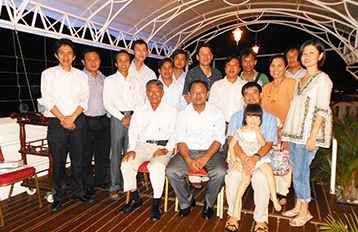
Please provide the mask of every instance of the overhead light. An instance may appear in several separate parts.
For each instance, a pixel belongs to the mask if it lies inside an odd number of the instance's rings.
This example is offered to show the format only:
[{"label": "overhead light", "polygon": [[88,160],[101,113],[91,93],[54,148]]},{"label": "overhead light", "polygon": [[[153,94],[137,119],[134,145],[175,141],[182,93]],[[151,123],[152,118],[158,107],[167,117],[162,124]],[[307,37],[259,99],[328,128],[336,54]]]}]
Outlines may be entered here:
[{"label": "overhead light", "polygon": [[237,46],[241,38],[241,36],[243,32],[242,30],[241,30],[237,27],[233,32],[235,41],[236,41]]},{"label": "overhead light", "polygon": [[255,34],[255,46],[253,47],[252,48],[253,51],[257,54],[260,48],[261,47],[257,46],[257,31]]},{"label": "overhead light", "polygon": [[257,54],[260,48],[259,46],[255,45],[256,46],[252,47],[252,50]]}]

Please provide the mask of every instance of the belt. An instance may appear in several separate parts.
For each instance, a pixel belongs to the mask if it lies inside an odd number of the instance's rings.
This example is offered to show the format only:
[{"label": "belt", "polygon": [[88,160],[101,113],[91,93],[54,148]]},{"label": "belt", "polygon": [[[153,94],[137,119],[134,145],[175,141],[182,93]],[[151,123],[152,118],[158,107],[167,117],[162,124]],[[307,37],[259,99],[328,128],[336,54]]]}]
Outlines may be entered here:
[{"label": "belt", "polygon": [[85,115],[86,118],[89,119],[101,119],[107,116],[105,115],[107,114],[100,116],[89,116]]},{"label": "belt", "polygon": [[126,117],[131,117],[133,115],[134,111],[119,111]]},{"label": "belt", "polygon": [[168,142],[168,140],[148,140],[145,142],[150,143],[162,146],[166,146],[166,145]]}]

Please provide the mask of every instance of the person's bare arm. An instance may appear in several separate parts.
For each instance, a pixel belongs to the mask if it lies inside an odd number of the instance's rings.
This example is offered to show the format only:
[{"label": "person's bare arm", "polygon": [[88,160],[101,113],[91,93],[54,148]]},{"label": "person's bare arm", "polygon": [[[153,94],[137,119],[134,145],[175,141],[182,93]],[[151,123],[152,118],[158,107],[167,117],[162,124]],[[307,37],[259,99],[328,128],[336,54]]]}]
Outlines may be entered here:
[{"label": "person's bare arm", "polygon": [[316,119],[311,133],[308,139],[307,140],[305,145],[306,149],[307,152],[311,152],[315,150],[316,146],[316,141],[318,132],[322,125],[324,120],[324,116],[317,114],[317,118]]},{"label": "person's bare arm", "polygon": [[202,156],[196,159],[196,161],[200,164],[201,170],[204,167],[211,158],[211,157],[217,153],[221,146],[221,143],[217,141],[214,141],[209,148],[206,153]]},{"label": "person's bare arm", "polygon": [[186,143],[180,142],[177,144],[180,155],[181,155],[187,164],[190,170],[194,172],[197,172],[201,170],[200,164],[195,160],[191,159],[190,155],[189,154],[189,149]]}]

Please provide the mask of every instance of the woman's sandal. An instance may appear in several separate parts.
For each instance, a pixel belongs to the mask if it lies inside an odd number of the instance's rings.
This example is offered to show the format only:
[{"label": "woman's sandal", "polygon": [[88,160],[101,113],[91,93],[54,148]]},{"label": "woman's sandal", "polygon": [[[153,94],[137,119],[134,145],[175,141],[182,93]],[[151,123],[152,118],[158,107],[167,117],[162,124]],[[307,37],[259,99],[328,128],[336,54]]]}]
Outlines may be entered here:
[{"label": "woman's sandal", "polygon": [[[237,219],[234,217],[228,217],[228,219],[226,222],[225,227],[227,231],[232,232],[237,232],[239,228],[238,221],[240,220],[236,220],[236,222],[233,222],[229,221],[230,218]],[[234,227],[234,230],[229,229],[230,226],[231,228]]]},{"label": "woman's sandal", "polygon": [[256,224],[254,228],[254,230],[255,232],[261,230],[263,231],[268,232],[268,227],[266,226],[264,226]]},{"label": "woman's sandal", "polygon": [[288,211],[283,212],[282,215],[285,216],[289,217],[293,217],[298,215],[300,211],[300,209],[296,209],[294,208]]},{"label": "woman's sandal", "polygon": [[119,191],[117,190],[112,191],[110,193],[110,197],[109,195],[110,199],[114,200],[118,200],[119,198]]},{"label": "woman's sandal", "polygon": [[288,223],[293,227],[300,227],[304,226],[308,221],[310,221],[313,217],[310,213],[305,216],[300,218],[297,218],[297,217],[290,221],[292,222]]}]

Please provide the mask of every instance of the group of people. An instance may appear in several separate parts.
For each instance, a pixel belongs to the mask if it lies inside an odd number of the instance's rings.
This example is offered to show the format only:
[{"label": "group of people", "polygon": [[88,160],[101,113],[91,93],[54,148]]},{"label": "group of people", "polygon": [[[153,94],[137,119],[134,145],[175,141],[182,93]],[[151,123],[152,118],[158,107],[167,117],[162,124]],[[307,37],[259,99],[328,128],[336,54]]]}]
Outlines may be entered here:
[{"label": "group of people", "polygon": [[[45,108],[45,116],[50,117],[48,131],[48,141],[53,161],[53,175],[54,201],[50,207],[51,211],[59,211],[66,199],[66,187],[65,166],[68,152],[71,160],[71,191],[74,200],[86,203],[92,202],[97,188],[109,190],[109,197],[114,200],[118,199],[121,191],[130,192],[130,201],[119,210],[120,215],[129,213],[144,204],[137,190],[138,166],[147,161],[153,192],[150,220],[156,221],[161,218],[160,204],[166,176],[178,199],[180,207],[179,216],[186,217],[196,205],[196,201],[186,182],[187,171],[198,172],[204,169],[207,174],[206,179],[196,175],[190,179],[193,187],[201,188],[201,181],[208,181],[202,216],[205,220],[212,218],[217,195],[225,183],[229,216],[225,226],[228,231],[238,231],[242,197],[251,180],[254,191],[254,209],[255,231],[268,231],[268,206],[270,198],[278,212],[285,203],[292,178],[297,200],[294,208],[281,214],[288,217],[295,217],[289,224],[294,227],[301,227],[312,218],[309,209],[310,196],[309,167],[319,147],[330,146],[331,125],[330,96],[332,84],[327,74],[319,70],[325,59],[324,45],[316,40],[309,40],[300,47],[291,47],[282,55],[275,55],[270,59],[269,68],[273,81],[269,82],[267,75],[255,71],[256,55],[251,49],[242,49],[240,56],[230,55],[225,62],[225,77],[215,68],[210,65],[214,55],[209,44],[203,44],[198,47],[196,55],[199,64],[186,73],[184,69],[187,64],[188,53],[178,48],[171,57],[160,60],[158,66],[159,78],[144,62],[149,51],[145,40],[133,41],[133,62],[127,51],[121,50],[114,55],[114,63],[118,71],[106,78],[99,70],[101,60],[99,52],[94,49],[86,49],[82,54],[83,72],[71,66],[76,56],[76,48],[70,40],[61,39],[56,42],[54,53],[60,65],[44,70],[41,79],[42,98],[38,100]],[[274,176],[268,152],[278,144],[290,152],[291,171],[285,176]],[[105,184],[106,170],[110,162],[111,186]],[[92,165],[93,156],[95,164],[94,173]]]}]

